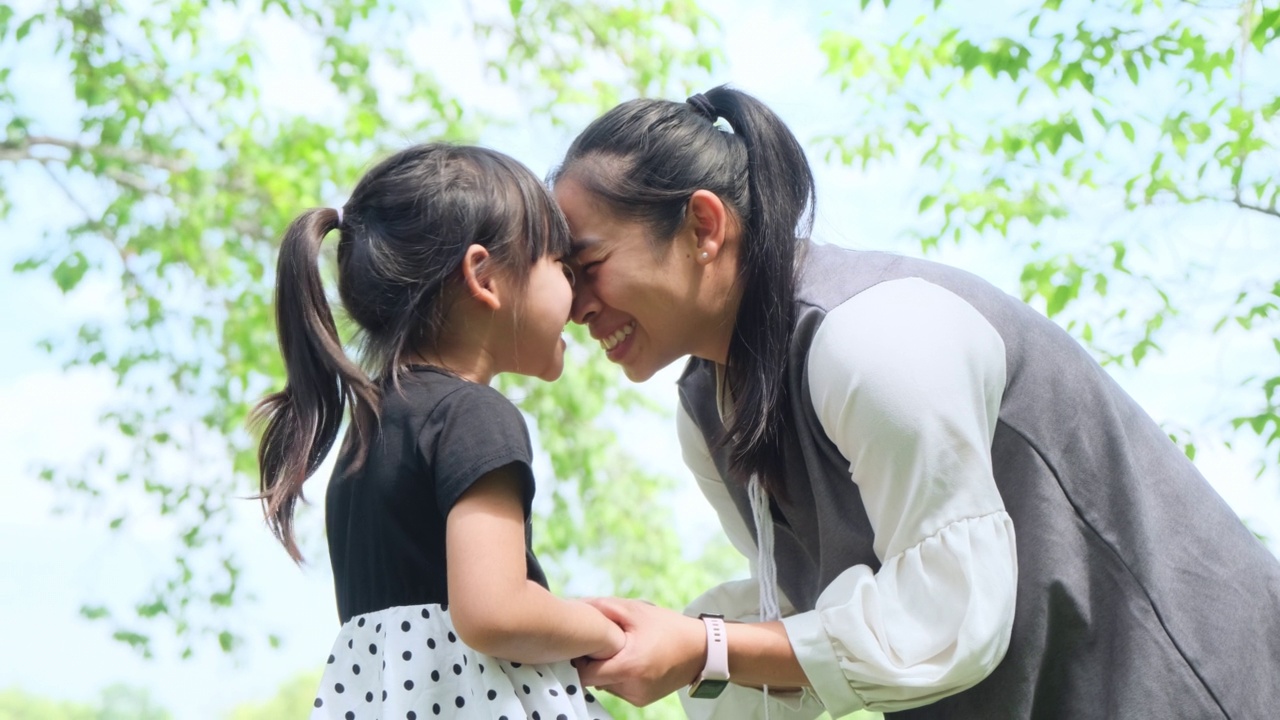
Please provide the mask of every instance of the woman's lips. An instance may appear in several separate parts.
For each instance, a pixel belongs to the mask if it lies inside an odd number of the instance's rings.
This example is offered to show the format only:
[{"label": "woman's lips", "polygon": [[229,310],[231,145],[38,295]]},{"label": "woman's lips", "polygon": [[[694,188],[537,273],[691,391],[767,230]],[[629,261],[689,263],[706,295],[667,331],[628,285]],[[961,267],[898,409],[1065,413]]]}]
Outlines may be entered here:
[{"label": "woman's lips", "polygon": [[631,344],[631,339],[637,323],[633,320],[608,336],[598,339],[609,360],[616,360],[622,357]]}]

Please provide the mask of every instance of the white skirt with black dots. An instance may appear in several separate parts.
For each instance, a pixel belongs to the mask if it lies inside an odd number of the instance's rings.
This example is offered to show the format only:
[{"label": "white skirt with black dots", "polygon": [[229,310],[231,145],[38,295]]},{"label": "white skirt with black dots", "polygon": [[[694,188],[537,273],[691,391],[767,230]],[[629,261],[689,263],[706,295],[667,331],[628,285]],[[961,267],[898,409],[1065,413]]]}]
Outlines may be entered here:
[{"label": "white skirt with black dots", "polygon": [[581,684],[578,672],[569,662],[532,665],[503,661],[473,650],[459,641],[446,608],[435,604],[391,608],[354,617],[342,626],[324,671],[311,716],[312,720],[424,720],[435,717],[486,720],[610,720],[610,715]]}]

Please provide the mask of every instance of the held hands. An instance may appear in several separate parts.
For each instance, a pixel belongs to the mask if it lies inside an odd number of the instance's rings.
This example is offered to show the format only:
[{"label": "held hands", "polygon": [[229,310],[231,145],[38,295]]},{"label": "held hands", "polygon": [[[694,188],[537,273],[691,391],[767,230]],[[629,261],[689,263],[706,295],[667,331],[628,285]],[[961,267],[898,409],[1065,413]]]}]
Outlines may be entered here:
[{"label": "held hands", "polygon": [[[622,651],[627,643],[627,636],[623,629],[610,617],[606,615],[607,620],[604,624],[606,628],[605,644],[600,650],[590,653],[580,660],[573,662],[574,665],[581,668],[585,662],[606,660],[615,656]],[[594,602],[590,600],[581,600],[585,604],[594,607]]]},{"label": "held hands", "polygon": [[705,661],[706,637],[703,622],[641,601],[614,598],[586,599],[625,633],[625,643],[616,654],[606,659],[591,657],[577,662],[583,684],[610,692],[637,706],[647,705],[685,686],[701,672]]}]

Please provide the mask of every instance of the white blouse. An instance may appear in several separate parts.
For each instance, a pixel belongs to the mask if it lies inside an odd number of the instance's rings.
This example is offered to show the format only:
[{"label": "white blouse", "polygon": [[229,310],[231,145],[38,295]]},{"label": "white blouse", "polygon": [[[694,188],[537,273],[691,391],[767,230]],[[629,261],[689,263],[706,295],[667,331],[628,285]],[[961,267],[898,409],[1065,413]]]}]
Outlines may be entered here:
[{"label": "white blouse", "polygon": [[[784,602],[784,627],[813,690],[784,697],[771,692],[769,718],[813,718],[825,709],[835,718],[862,708],[884,712],[918,707],[971,687],[987,676],[1005,655],[1012,627],[1016,588],[1016,554],[1013,528],[992,475],[991,447],[1006,378],[1004,341],[980,313],[949,291],[916,277],[886,282],[862,292],[829,312],[814,337],[808,355],[809,392],[822,427],[849,463],[851,481],[857,483],[874,535],[874,550],[882,565],[876,573],[863,564],[846,569],[820,594],[814,610],[798,614]],[[706,442],[683,407],[677,417],[684,458],[734,546],[755,564],[756,546],[713,463]],[[682,698],[686,711],[694,718],[764,718],[766,712],[761,691],[730,685],[717,701]],[[740,581],[716,587],[689,605],[688,613],[719,612],[741,621],[759,618],[756,582]]]}]

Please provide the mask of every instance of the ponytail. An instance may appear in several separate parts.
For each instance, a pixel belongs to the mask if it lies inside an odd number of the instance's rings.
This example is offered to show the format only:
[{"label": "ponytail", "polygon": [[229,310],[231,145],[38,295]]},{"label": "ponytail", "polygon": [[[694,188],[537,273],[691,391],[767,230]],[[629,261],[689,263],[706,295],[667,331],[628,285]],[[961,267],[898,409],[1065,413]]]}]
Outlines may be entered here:
[{"label": "ponytail", "polygon": [[781,120],[762,103],[748,95],[720,86],[704,94],[714,112],[725,120],[745,146],[747,157],[747,189],[752,204],[746,215],[739,265],[743,291],[728,352],[727,377],[735,409],[725,437],[733,467],[759,476],[764,487],[775,495],[784,495],[783,443],[792,423],[787,375],[782,369],[787,367],[794,320],[794,296],[797,281],[799,238],[808,236],[813,222],[815,183],[801,145]]},{"label": "ponytail", "polygon": [[[727,379],[734,403],[731,421],[720,443],[729,450],[730,466],[743,481],[754,473],[771,494],[784,497],[783,443],[792,422],[786,371],[794,319],[794,301],[800,249],[813,224],[814,178],[799,142],[776,114],[748,94],[721,85],[684,103],[646,99],[628,100],[594,121],[575,139],[552,180],[570,176],[621,218],[645,223],[654,243],[670,242],[684,219],[690,195],[699,188],[713,191],[736,215],[744,227],[739,256],[739,279],[743,292],[728,353]],[[716,127],[717,117],[727,122],[732,133]]]},{"label": "ponytail", "polygon": [[303,560],[293,534],[293,512],[302,494],[302,486],[330,451],[339,432],[346,405],[352,409],[354,432],[350,437],[355,446],[342,448],[344,452],[355,451],[357,466],[363,459],[370,433],[377,419],[378,389],[359,367],[345,356],[318,269],[321,242],[327,233],[339,227],[339,214],[333,209],[311,209],[296,218],[287,229],[281,245],[277,267],[276,316],[277,331],[287,377],[285,388],[264,398],[254,410],[252,421],[265,424],[259,450],[260,496],[269,528],[296,562]]}]

